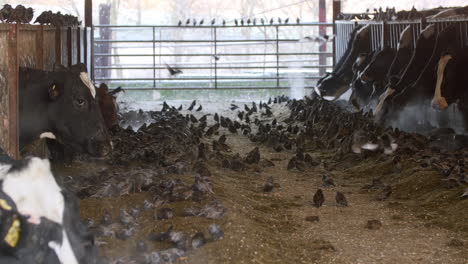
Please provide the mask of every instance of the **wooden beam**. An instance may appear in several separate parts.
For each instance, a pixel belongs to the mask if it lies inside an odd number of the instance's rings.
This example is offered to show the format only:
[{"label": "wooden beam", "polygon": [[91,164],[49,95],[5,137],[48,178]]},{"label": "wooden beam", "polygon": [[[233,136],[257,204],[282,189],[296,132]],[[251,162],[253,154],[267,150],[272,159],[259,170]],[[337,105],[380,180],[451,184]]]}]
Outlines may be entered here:
[{"label": "wooden beam", "polygon": [[58,27],[56,27],[55,40],[55,63],[58,64],[62,64],[62,28]]},{"label": "wooden beam", "polygon": [[9,104],[8,123],[8,134],[9,143],[7,152],[11,157],[15,159],[19,159],[19,149],[18,124],[19,126],[18,117],[18,113],[19,109],[18,104],[19,65],[18,46],[18,24],[9,24],[8,45],[8,100]]},{"label": "wooden beam", "polygon": [[40,25],[40,29],[36,32],[36,48],[37,64],[37,69],[45,70],[44,49],[44,26],[42,25]]},{"label": "wooden beam", "polygon": [[85,0],[85,23],[85,27],[92,27],[93,23],[92,18],[93,20],[92,11],[92,0]]}]

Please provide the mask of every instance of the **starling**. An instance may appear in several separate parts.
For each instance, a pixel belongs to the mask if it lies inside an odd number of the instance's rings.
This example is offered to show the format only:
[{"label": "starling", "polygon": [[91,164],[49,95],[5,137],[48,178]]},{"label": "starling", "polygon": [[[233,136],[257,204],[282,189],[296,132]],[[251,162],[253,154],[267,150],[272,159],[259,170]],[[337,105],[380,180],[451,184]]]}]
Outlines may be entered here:
[{"label": "starling", "polygon": [[234,104],[231,104],[230,110],[234,111],[234,110],[239,108],[240,107]]},{"label": "starling", "polygon": [[190,23],[190,19],[187,19],[186,21],[186,25],[189,25]]},{"label": "starling", "polygon": [[222,25],[225,26],[226,25],[226,21],[223,19]]},{"label": "starling", "polygon": [[241,26],[244,26],[244,22],[242,18],[241,21]]},{"label": "starling", "polygon": [[247,25],[250,25],[251,21],[250,18],[248,18],[247,23]]},{"label": "starling", "polygon": [[166,64],[165,64],[167,69],[169,72],[171,76],[175,76],[181,73],[183,72],[179,69],[175,67],[171,67],[170,65]]},{"label": "starling", "polygon": [[252,21],[253,25],[256,25],[256,19],[255,17]]},{"label": "starling", "polygon": [[214,25],[216,21],[215,22],[215,18],[213,18],[211,22],[211,25]]},{"label": "starling", "polygon": [[279,16],[278,18],[278,23],[281,24],[282,22],[281,18]]},{"label": "starling", "polygon": [[202,19],[199,24],[200,26],[204,24],[204,19]]},{"label": "starling", "polygon": [[197,24],[197,23],[196,19],[193,19],[193,26],[196,26]]},{"label": "starling", "polygon": [[382,192],[379,193],[376,198],[377,201],[384,201],[388,199],[392,193],[392,187],[389,185],[388,185],[383,188]]},{"label": "starling", "polygon": [[234,21],[236,26],[238,26],[238,20],[236,18]]},{"label": "starling", "polygon": [[295,168],[296,168],[296,163],[297,159],[298,158],[294,157],[293,158],[292,157],[288,163],[287,168],[287,170],[291,170]]},{"label": "starling", "polygon": [[183,107],[182,106],[181,104],[177,109],[179,111],[181,111]]},{"label": "starling", "polygon": [[254,149],[250,151],[245,159],[245,161],[246,163],[251,164],[258,163],[260,160],[260,154],[259,149],[260,148],[256,147]]},{"label": "starling", "polygon": [[272,17],[270,20],[270,24],[271,26],[274,22],[274,19]]},{"label": "starling", "polygon": [[346,198],[343,193],[339,192],[338,193],[337,191],[335,199],[336,198],[337,207],[338,206],[342,207],[346,207],[348,206],[348,202]]},{"label": "starling", "polygon": [[198,112],[202,110],[203,109],[201,104],[197,109],[196,111]]},{"label": "starling", "polygon": [[321,207],[323,204],[325,200],[325,198],[322,190],[320,189],[318,189],[314,195],[313,198],[313,205],[317,208]]},{"label": "starling", "polygon": [[5,22],[9,20],[13,12],[13,9],[11,5],[7,4],[6,3],[0,11],[0,20],[3,22]]},{"label": "starling", "polygon": [[322,175],[322,180],[324,188],[325,187],[336,186],[333,179],[328,175]]},{"label": "starling", "polygon": [[288,24],[289,20],[289,18],[287,18],[284,20],[284,24]]},{"label": "starling", "polygon": [[264,18],[261,18],[261,24],[264,25],[265,21],[264,22]]},{"label": "starling", "polygon": [[194,107],[196,104],[196,100],[193,100],[191,104],[187,110],[192,111]]},{"label": "starling", "polygon": [[178,26],[181,26],[182,25],[182,21],[180,20],[179,19]]},{"label": "starling", "polygon": [[274,179],[271,175],[270,177],[268,177],[264,185],[263,186],[263,192],[271,192],[273,190],[274,184]]},{"label": "starling", "polygon": [[300,24],[300,18],[297,18],[296,21],[297,24]]},{"label": "starling", "polygon": [[214,120],[219,123],[219,116],[216,112],[214,115]]}]

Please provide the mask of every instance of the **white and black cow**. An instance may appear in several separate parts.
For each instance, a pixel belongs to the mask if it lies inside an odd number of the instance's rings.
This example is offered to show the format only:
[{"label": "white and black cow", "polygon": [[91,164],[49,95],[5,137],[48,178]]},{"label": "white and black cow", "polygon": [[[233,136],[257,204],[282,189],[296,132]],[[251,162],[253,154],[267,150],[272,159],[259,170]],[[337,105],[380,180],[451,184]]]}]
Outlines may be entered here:
[{"label": "white and black cow", "polygon": [[[92,235],[88,232],[86,226],[80,221],[77,199],[69,192],[59,187],[52,175],[49,160],[31,157],[18,161],[12,160],[4,154],[0,154],[0,214],[3,218],[0,227],[0,263],[45,264],[81,264],[96,263],[97,257]],[[9,232],[1,232],[6,229]]]},{"label": "white and black cow", "polygon": [[415,103],[422,103],[429,101],[434,92],[434,83],[436,83],[437,77],[437,64],[441,54],[448,50],[456,50],[460,42],[459,41],[458,28],[454,25],[452,25],[447,27],[438,33],[433,46],[433,50],[430,54],[429,60],[425,64],[417,79],[414,83],[408,85],[399,92],[388,98],[388,100],[391,100],[388,106],[388,111],[392,114],[387,117],[387,121],[391,121],[393,119],[398,118],[400,112],[408,105]]},{"label": "white and black cow", "polygon": [[315,90],[320,96],[324,98],[329,97],[336,99],[350,88],[353,76],[352,66],[356,61],[359,55],[364,53],[367,54],[371,52],[370,29],[370,25],[366,25],[358,30],[350,46],[348,46],[346,54],[346,58],[342,61],[342,65],[335,71],[326,78],[323,79],[317,86]]},{"label": "white and black cow", "polygon": [[22,148],[40,137],[56,139],[60,143],[75,151],[88,153],[97,156],[103,156],[109,153],[111,148],[110,139],[100,111],[98,102],[96,98],[96,90],[89,78],[84,64],[77,64],[68,69],[60,65],[53,71],[45,71],[26,68],[20,68],[19,79],[19,109],[20,147]]},{"label": "white and black cow", "polygon": [[421,33],[416,43],[416,46],[411,58],[405,69],[398,79],[390,78],[389,82],[384,93],[380,97],[375,113],[376,121],[381,122],[386,121],[386,116],[389,112],[391,105],[391,101],[395,95],[399,93],[409,85],[413,84],[419,77],[426,64],[430,59],[433,52],[436,41],[436,33],[434,25],[428,25]]}]

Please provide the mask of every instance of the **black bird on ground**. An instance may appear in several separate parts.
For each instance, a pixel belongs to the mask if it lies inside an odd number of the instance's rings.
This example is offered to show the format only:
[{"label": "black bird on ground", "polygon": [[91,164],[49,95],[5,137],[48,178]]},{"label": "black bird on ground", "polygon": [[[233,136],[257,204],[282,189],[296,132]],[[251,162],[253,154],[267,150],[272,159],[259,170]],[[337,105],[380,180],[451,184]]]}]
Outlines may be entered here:
[{"label": "black bird on ground", "polygon": [[167,69],[169,72],[171,76],[175,76],[181,73],[183,72],[179,69],[175,67],[171,67],[170,65],[166,64],[165,64]]},{"label": "black bird on ground", "polygon": [[219,116],[216,112],[214,115],[214,118],[213,119],[217,122],[219,122]]},{"label": "black bird on ground", "polygon": [[335,186],[334,180],[328,175],[324,174],[326,175],[322,175],[322,180],[324,188],[325,187]]},{"label": "black bird on ground", "polygon": [[202,110],[203,109],[201,104],[197,109],[196,111],[198,112]]},{"label": "black bird on ground", "polygon": [[273,176],[269,176],[271,177],[268,177],[264,185],[263,186],[263,192],[271,192],[273,190],[274,184],[274,180]]},{"label": "black bird on ground", "polygon": [[346,198],[343,193],[339,192],[337,192],[336,195],[336,200],[337,206],[343,207],[347,207],[348,206],[348,202]]},{"label": "black bird on ground", "polygon": [[234,104],[231,104],[230,110],[234,111],[234,110],[239,108],[240,107]]},{"label": "black bird on ground", "polygon": [[317,208],[321,207],[323,204],[325,200],[325,198],[322,190],[320,189],[318,189],[314,195],[313,198],[313,205]]}]

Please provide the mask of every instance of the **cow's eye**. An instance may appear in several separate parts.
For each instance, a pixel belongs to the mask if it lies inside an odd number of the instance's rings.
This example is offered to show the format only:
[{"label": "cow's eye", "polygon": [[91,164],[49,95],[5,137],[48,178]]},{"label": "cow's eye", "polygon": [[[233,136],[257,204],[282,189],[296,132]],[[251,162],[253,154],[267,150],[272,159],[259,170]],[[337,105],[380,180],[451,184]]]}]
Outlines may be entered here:
[{"label": "cow's eye", "polygon": [[82,99],[80,98],[76,100],[76,101],[79,106],[83,106],[85,101]]}]

